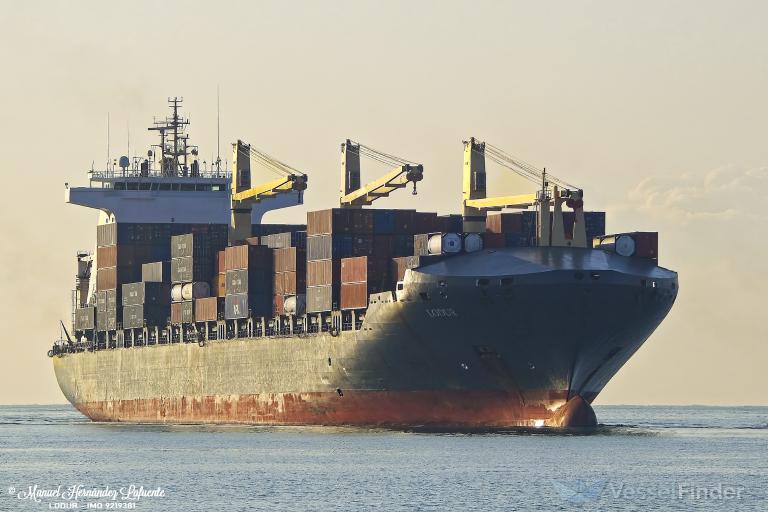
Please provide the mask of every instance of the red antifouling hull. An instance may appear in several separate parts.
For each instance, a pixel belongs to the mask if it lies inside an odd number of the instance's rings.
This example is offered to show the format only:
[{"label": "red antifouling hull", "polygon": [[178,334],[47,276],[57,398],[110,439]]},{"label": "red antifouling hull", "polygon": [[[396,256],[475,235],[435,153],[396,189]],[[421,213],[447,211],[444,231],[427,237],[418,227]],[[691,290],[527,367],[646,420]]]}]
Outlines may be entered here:
[{"label": "red antifouling hull", "polygon": [[560,417],[555,425],[556,412],[544,406],[522,405],[516,396],[505,392],[483,391],[417,391],[407,392],[385,391],[350,391],[338,390],[334,392],[266,394],[162,398],[103,401],[76,404],[79,410],[95,421],[189,423],[236,423],[259,424],[405,427],[421,426],[475,428],[535,426],[549,426],[568,427]]}]

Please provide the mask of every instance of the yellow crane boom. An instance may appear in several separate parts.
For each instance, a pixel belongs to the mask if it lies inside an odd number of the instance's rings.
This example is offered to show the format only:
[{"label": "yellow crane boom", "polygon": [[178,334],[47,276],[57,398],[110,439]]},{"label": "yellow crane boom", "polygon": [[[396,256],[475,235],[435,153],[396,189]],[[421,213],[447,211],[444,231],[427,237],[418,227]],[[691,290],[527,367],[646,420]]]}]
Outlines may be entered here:
[{"label": "yellow crane boom", "polygon": [[[486,231],[487,211],[499,211],[507,208],[518,209],[537,208],[537,236],[539,245],[586,247],[586,237],[583,207],[583,192],[555,177],[547,174],[546,170],[540,170],[529,164],[513,157],[502,150],[485,142],[480,142],[473,137],[464,143],[463,199],[462,203],[464,231],[481,233]],[[493,161],[540,185],[540,190],[535,193],[505,196],[487,197],[486,182],[486,154]],[[566,240],[563,228],[562,206],[564,202],[574,209],[575,217],[573,236],[571,241]],[[554,211],[550,222],[550,204],[554,200]],[[554,183],[554,187],[550,190],[550,181]]]},{"label": "yellow crane boom", "polygon": [[[233,146],[233,160],[234,170],[232,175],[231,196],[231,218],[229,234],[230,243],[238,242],[251,236],[251,213],[253,204],[260,202],[264,199],[291,192],[300,192],[306,189],[308,179],[307,175],[254,148],[239,139]],[[255,186],[251,186],[251,171],[250,167],[251,157],[255,158],[273,171],[284,175],[276,179]]]},{"label": "yellow crane boom", "polygon": [[[415,195],[417,182],[423,180],[423,165],[408,162],[401,158],[386,154],[347,139],[342,145],[340,207],[358,207],[370,205],[376,200],[382,197],[386,197],[395,190],[406,187],[408,183],[413,183]],[[393,165],[394,169],[364,186],[360,186],[360,157],[361,153],[383,163]]]}]

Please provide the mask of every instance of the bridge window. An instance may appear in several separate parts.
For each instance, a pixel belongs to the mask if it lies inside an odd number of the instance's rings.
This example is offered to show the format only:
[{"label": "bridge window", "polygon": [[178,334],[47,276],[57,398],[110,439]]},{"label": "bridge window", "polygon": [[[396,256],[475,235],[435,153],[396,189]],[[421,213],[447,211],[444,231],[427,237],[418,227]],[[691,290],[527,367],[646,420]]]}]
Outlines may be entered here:
[{"label": "bridge window", "polygon": [[113,184],[115,190],[125,190],[126,188],[126,184],[123,182],[116,182]]},{"label": "bridge window", "polygon": [[226,185],[222,184],[215,184],[211,186],[211,190],[214,191],[225,191],[226,189]]},{"label": "bridge window", "polygon": [[149,183],[139,183],[139,190],[150,190],[151,186],[151,184]]},{"label": "bridge window", "polygon": [[194,184],[190,184],[184,183],[185,184],[181,184],[181,191],[193,191],[195,190],[195,186]]},{"label": "bridge window", "polygon": [[138,190],[138,183],[134,182],[129,182],[125,185],[127,185],[127,190]]},{"label": "bridge window", "polygon": [[171,190],[171,184],[167,183],[159,183],[158,186],[158,190],[165,191]]},{"label": "bridge window", "polygon": [[199,191],[211,191],[211,185],[209,184],[199,184],[196,186],[196,190]]}]

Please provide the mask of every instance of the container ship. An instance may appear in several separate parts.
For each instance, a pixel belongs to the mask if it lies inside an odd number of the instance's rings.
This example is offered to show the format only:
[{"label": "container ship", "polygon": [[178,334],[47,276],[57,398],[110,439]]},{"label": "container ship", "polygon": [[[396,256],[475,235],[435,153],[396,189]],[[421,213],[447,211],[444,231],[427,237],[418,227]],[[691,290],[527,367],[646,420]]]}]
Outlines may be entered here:
[{"label": "container ship", "polygon": [[[171,114],[150,127],[161,139],[143,158],[122,157],[102,171],[90,170],[88,187],[65,186],[66,202],[98,210],[95,251],[78,251],[70,325],[48,351],[62,393],[80,412],[95,421],[157,423],[226,423],[456,429],[535,427],[589,427],[598,424],[591,402],[669,313],[677,294],[677,273],[658,266],[658,235],[652,232],[605,233],[605,212],[584,211],[584,191],[488,143],[472,138],[463,143],[463,195],[457,215],[370,207],[400,189],[416,188],[425,175],[422,165],[350,140],[341,143],[341,185],[338,206],[306,213],[306,224],[266,224],[261,219],[268,211],[301,207],[309,176],[243,141],[234,142],[231,168],[222,168],[221,159],[202,163],[187,134],[188,120],[180,115],[181,99],[169,99]],[[487,161],[530,180],[532,193],[489,197],[486,188]],[[367,184],[361,183],[361,159],[391,165],[391,170]],[[277,177],[262,184],[252,180],[252,165]]]}]

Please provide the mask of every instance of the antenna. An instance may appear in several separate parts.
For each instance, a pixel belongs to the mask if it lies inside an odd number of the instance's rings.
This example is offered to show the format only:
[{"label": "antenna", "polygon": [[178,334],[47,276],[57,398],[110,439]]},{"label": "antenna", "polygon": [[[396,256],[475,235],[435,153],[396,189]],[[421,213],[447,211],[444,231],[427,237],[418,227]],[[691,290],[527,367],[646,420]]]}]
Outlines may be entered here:
[{"label": "antenna", "polygon": [[111,158],[110,151],[110,114],[108,111],[107,120],[107,171],[109,171],[110,167]]},{"label": "antenna", "polygon": [[220,88],[217,83],[217,161],[216,159],[217,165],[217,174],[220,170],[220,161],[221,163],[220,154]]},{"label": "antenna", "polygon": [[127,138],[127,155],[130,161],[130,128],[128,120],[127,122],[126,120]]}]

